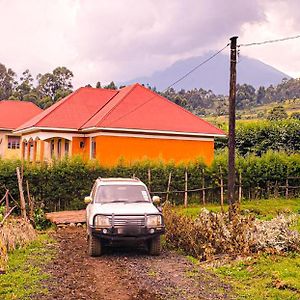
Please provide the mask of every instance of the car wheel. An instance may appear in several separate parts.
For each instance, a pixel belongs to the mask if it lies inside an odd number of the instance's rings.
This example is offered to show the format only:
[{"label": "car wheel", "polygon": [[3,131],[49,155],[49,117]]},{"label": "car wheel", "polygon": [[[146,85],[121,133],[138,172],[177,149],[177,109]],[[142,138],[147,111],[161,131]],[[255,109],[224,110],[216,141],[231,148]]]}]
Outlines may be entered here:
[{"label": "car wheel", "polygon": [[103,247],[100,239],[96,237],[91,234],[89,234],[88,237],[88,254],[93,257],[101,256],[103,253]]},{"label": "car wheel", "polygon": [[154,256],[158,256],[160,253],[161,249],[161,245],[160,236],[157,236],[153,238],[149,241],[149,254]]}]

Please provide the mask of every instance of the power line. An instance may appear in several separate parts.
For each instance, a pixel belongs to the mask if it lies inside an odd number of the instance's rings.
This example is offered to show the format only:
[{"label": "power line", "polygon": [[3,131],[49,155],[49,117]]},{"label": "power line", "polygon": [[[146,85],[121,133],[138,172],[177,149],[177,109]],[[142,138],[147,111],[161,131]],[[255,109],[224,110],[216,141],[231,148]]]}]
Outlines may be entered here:
[{"label": "power line", "polygon": [[205,60],[196,66],[180,78],[167,87],[163,92],[167,91],[170,88],[178,83],[184,79],[200,67],[202,66],[211,60],[228,47],[230,45],[229,42],[226,46],[221,49]]},{"label": "power line", "polygon": [[[196,70],[211,60],[227,48],[230,44],[228,43],[227,45],[222,48],[205,60],[203,61],[188,72],[181,77],[166,88],[161,92],[163,93],[169,90],[170,88],[178,83],[184,79]],[[118,121],[121,119],[125,118],[125,117],[139,109],[141,107],[145,105],[158,96],[156,94],[150,98],[149,99],[138,106],[124,115],[115,120],[112,121],[114,122]]]},{"label": "power line", "polygon": [[255,46],[267,44],[271,43],[282,42],[287,40],[291,40],[295,39],[300,38],[300,35],[295,35],[297,36],[292,36],[279,39],[269,40],[264,41],[260,42],[255,42],[244,44],[239,44],[238,47],[242,47]]}]

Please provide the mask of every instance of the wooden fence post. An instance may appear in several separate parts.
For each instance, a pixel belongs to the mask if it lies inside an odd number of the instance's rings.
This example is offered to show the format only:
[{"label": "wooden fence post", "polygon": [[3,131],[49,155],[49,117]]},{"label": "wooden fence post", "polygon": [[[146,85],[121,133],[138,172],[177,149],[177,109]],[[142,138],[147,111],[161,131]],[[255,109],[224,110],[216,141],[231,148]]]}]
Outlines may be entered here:
[{"label": "wooden fence post", "polygon": [[18,183],[20,198],[20,202],[21,214],[23,219],[27,220],[26,207],[26,205],[24,195],[23,187],[22,182],[22,178],[20,172],[20,168],[18,167],[16,168]]},{"label": "wooden fence post", "polygon": [[221,211],[224,212],[224,187],[223,176],[221,166],[220,167],[220,199],[221,207]]},{"label": "wooden fence post", "polygon": [[172,172],[169,173],[168,184],[167,188],[166,201],[170,200],[169,199],[169,195],[171,182]]},{"label": "wooden fence post", "polygon": [[286,184],[285,197],[288,198],[289,196],[289,185],[288,176],[286,179]]},{"label": "wooden fence post", "polygon": [[27,193],[29,208],[29,218],[32,222],[33,220],[34,212],[34,208],[33,199],[31,198],[29,186],[28,180],[26,180]]},{"label": "wooden fence post", "polygon": [[205,184],[205,180],[204,169],[202,169],[202,202],[204,206],[206,203],[206,199]]},{"label": "wooden fence post", "polygon": [[241,203],[242,195],[242,175],[240,170],[239,175],[239,185],[238,200],[239,204]]},{"label": "wooden fence post", "polygon": [[188,204],[188,196],[187,192],[188,188],[188,179],[187,170],[185,170],[185,185],[184,200],[184,207],[187,208]]},{"label": "wooden fence post", "polygon": [[151,191],[151,170],[152,169],[148,168],[148,187],[150,193]]},{"label": "wooden fence post", "polygon": [[9,204],[9,190],[6,190],[5,197],[5,214],[7,214],[8,213],[10,209]]}]

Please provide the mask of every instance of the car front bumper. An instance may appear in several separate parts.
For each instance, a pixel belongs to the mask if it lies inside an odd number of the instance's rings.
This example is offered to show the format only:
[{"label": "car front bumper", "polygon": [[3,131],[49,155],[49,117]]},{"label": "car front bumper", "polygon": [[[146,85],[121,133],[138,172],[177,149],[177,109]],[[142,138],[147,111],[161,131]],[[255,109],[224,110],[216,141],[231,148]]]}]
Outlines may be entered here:
[{"label": "car front bumper", "polygon": [[91,230],[92,235],[100,238],[115,241],[122,241],[137,240],[147,240],[159,235],[164,234],[165,230],[164,226],[155,228],[140,227],[132,226],[123,226],[125,227],[113,228],[98,228],[92,227]]}]

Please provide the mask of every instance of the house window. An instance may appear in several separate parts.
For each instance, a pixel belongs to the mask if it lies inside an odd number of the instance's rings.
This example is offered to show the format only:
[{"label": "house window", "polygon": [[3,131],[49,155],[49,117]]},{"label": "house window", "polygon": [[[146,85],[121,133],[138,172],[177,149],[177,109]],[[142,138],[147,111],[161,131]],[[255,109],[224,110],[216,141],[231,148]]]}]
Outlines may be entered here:
[{"label": "house window", "polygon": [[20,137],[14,136],[8,136],[8,149],[19,149],[20,147]]},{"label": "house window", "polygon": [[65,140],[65,156],[69,156],[69,141]]},{"label": "house window", "polygon": [[96,158],[96,142],[95,138],[92,138],[91,141],[91,157],[92,159]]}]

